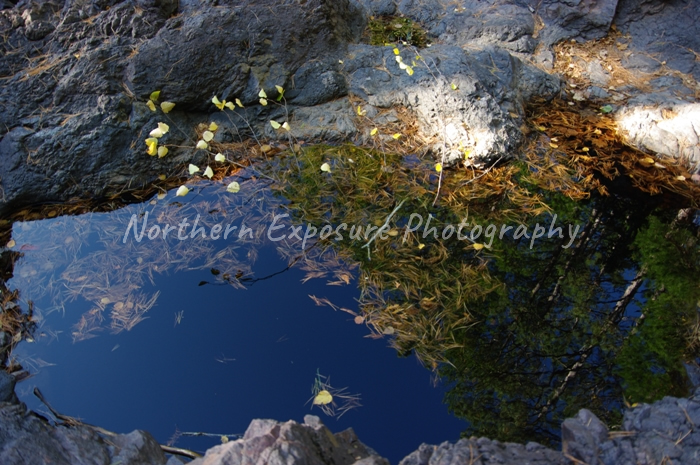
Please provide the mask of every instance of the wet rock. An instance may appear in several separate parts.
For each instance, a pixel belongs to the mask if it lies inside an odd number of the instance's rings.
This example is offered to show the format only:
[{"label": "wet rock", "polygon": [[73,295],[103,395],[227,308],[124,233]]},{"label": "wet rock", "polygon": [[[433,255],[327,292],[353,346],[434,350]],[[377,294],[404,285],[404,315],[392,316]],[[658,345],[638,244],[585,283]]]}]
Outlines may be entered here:
[{"label": "wet rock", "polygon": [[589,410],[581,409],[575,418],[566,419],[563,423],[561,428],[562,434],[562,452],[572,457],[585,463],[595,463],[599,452],[600,446],[608,437],[608,428],[593,414]]},{"label": "wet rock", "polygon": [[325,464],[329,465],[360,464],[388,465],[387,461],[360,442],[351,429],[334,435],[322,424],[318,417],[307,415],[303,425],[292,421],[281,423],[271,420],[254,420],[248,428],[243,438],[210,448],[203,458],[192,461],[190,465],[221,465],[247,463],[257,463],[260,459],[271,465],[294,464]]}]

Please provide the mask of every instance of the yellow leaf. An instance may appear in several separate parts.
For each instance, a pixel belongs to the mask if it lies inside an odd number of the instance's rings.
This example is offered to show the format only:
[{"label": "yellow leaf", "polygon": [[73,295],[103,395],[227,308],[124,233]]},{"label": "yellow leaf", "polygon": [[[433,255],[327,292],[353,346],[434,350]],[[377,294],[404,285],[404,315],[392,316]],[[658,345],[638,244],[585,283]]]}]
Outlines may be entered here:
[{"label": "yellow leaf", "polygon": [[208,144],[203,140],[199,140],[197,144],[196,143],[196,148],[204,150],[208,148]]},{"label": "yellow leaf", "polygon": [[464,154],[465,159],[468,159],[470,156],[472,152],[472,150],[466,150],[465,149]]},{"label": "yellow leaf", "polygon": [[537,126],[536,129],[542,132],[546,131],[546,128],[543,126]]},{"label": "yellow leaf", "polygon": [[451,84],[452,91],[453,90],[455,91],[458,90],[458,86],[456,84],[452,83]]},{"label": "yellow leaf", "polygon": [[401,137],[401,134],[400,133],[396,133],[392,135],[393,138],[397,140]]},{"label": "yellow leaf", "polygon": [[162,158],[166,156],[169,150],[168,148],[164,146],[159,146],[157,152],[159,158]]},{"label": "yellow leaf", "polygon": [[151,101],[156,102],[158,101],[160,95],[160,91],[155,91],[151,93],[149,98],[150,98]]},{"label": "yellow leaf", "polygon": [[475,250],[480,250],[484,248],[485,247],[484,244],[476,243],[475,243],[472,245]]},{"label": "yellow leaf", "polygon": [[441,172],[443,168],[441,163],[437,163],[434,168],[435,168],[435,171],[439,173]]},{"label": "yellow leaf", "polygon": [[234,110],[235,108],[234,104],[231,102],[226,102],[225,105],[225,107],[231,110]]},{"label": "yellow leaf", "polygon": [[166,176],[164,174],[160,174],[158,177],[158,179],[162,181],[166,180]]},{"label": "yellow leaf", "polygon": [[214,135],[211,131],[208,130],[203,132],[202,137],[205,142],[209,142],[213,139]]},{"label": "yellow leaf", "polygon": [[587,147],[583,147],[581,150],[584,152],[589,152],[590,149]]},{"label": "yellow leaf", "polygon": [[654,164],[655,163],[654,159],[650,157],[647,157],[640,160],[640,163],[648,165]]},{"label": "yellow leaf", "polygon": [[686,177],[682,175],[680,175],[675,178],[679,181],[685,181],[686,179]]},{"label": "yellow leaf", "polygon": [[15,240],[11,240],[7,243],[6,247],[9,248],[13,248],[16,244]]},{"label": "yellow leaf", "polygon": [[290,129],[291,129],[289,124],[287,123],[289,122],[286,122],[282,124],[282,128],[286,130],[286,131],[290,131]]},{"label": "yellow leaf", "polygon": [[394,54],[398,56],[400,53],[399,49],[398,48],[394,48],[393,50]]},{"label": "yellow leaf", "polygon": [[394,237],[398,235],[399,234],[398,230],[394,229],[391,229],[387,234],[392,237]]},{"label": "yellow leaf", "polygon": [[241,108],[245,108],[244,107],[240,99],[236,98],[235,100],[236,104],[237,105]]},{"label": "yellow leaf", "polygon": [[378,132],[378,128],[375,128],[371,130],[370,133],[371,136],[375,136]]},{"label": "yellow leaf", "polygon": [[163,133],[161,129],[159,128],[157,128],[153,130],[148,134],[153,138],[159,138],[163,136]]},{"label": "yellow leaf", "polygon": [[223,162],[226,160],[225,156],[221,153],[217,153],[215,157],[215,161],[219,162]]},{"label": "yellow leaf", "polygon": [[551,148],[558,148],[558,145],[553,143],[551,143],[549,144]]},{"label": "yellow leaf", "polygon": [[263,98],[261,98],[260,97],[259,102],[262,106],[266,106],[268,102],[267,103],[267,99]]},{"label": "yellow leaf", "polygon": [[407,66],[406,69],[407,74],[410,76],[414,74],[414,72],[412,68],[413,67]]},{"label": "yellow leaf", "polygon": [[148,155],[155,155],[157,152],[157,146],[158,142],[157,139],[152,137],[145,140],[145,142],[147,145],[148,149],[147,151]]},{"label": "yellow leaf", "polygon": [[208,128],[211,131],[216,131],[218,129],[218,125],[214,122],[211,122]]},{"label": "yellow leaf", "polygon": [[331,394],[326,390],[322,390],[318,392],[318,394],[314,397],[313,401],[313,405],[325,405],[330,404],[333,400],[333,398]]},{"label": "yellow leaf", "polygon": [[268,152],[272,150],[272,147],[269,145],[266,144],[261,146],[261,151],[264,153]]},{"label": "yellow leaf", "polygon": [[176,192],[176,196],[186,196],[189,191],[189,190],[186,186],[182,185],[184,186],[180,186]]},{"label": "yellow leaf", "polygon": [[278,129],[282,126],[279,123],[274,120],[270,120],[270,124],[274,129]]},{"label": "yellow leaf", "polygon": [[212,178],[213,174],[214,174],[212,169],[208,166],[207,167],[204,172],[204,176],[206,176],[210,179]]},{"label": "yellow leaf", "polygon": [[418,249],[421,250],[425,247],[425,244],[419,243],[418,245]]},{"label": "yellow leaf", "polygon": [[603,132],[599,129],[595,129],[594,132],[594,134],[601,135],[602,133]]},{"label": "yellow leaf", "polygon": [[323,163],[320,168],[321,170],[321,171],[330,173],[331,171],[330,165],[327,163]]},{"label": "yellow leaf", "polygon": [[234,181],[229,184],[226,189],[228,193],[235,193],[239,192],[240,188],[240,187],[239,183]]},{"label": "yellow leaf", "polygon": [[278,85],[275,85],[275,87],[279,94],[282,95],[284,92],[284,88]]},{"label": "yellow leaf", "polygon": [[220,101],[217,96],[215,96],[212,98],[212,102],[219,110],[223,110],[225,103],[225,101],[223,102]]},{"label": "yellow leaf", "polygon": [[160,104],[162,111],[167,114],[168,113],[175,107],[175,103],[169,102],[164,102]]},{"label": "yellow leaf", "polygon": [[154,102],[150,100],[148,100],[146,104],[147,104],[148,108],[153,112],[157,111],[156,110],[156,108]]},{"label": "yellow leaf", "polygon": [[400,61],[399,64],[400,69],[404,69],[404,70],[408,68],[408,64],[407,66],[404,62]]},{"label": "yellow leaf", "polygon": [[190,175],[191,175],[200,171],[200,168],[197,166],[193,164],[189,164],[188,169]]},{"label": "yellow leaf", "polygon": [[358,105],[357,110],[357,114],[360,116],[362,116],[366,114],[366,111],[363,111],[361,107],[361,106]]},{"label": "yellow leaf", "polygon": [[261,98],[265,99],[267,98],[267,94],[265,93],[264,89],[261,89],[258,95]]}]

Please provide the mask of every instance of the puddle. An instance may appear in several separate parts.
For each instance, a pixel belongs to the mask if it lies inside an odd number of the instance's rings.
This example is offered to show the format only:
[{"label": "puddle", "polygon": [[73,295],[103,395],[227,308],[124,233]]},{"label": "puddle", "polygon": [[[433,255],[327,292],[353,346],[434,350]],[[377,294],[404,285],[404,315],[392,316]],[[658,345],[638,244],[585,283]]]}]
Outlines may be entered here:
[{"label": "puddle", "polygon": [[[164,444],[177,432],[243,433],[251,418],[302,419],[305,413],[319,413],[333,431],[352,426],[363,441],[394,462],[423,443],[457,439],[460,432],[511,441],[557,442],[561,420],[585,406],[614,428],[623,404],[687,393],[688,385],[682,362],[698,356],[697,304],[700,261],[696,212],[688,209],[686,219],[676,215],[689,199],[640,193],[621,182],[586,178],[545,156],[546,167],[517,162],[476,176],[470,169],[453,172],[442,180],[439,202],[434,201],[439,176],[430,162],[343,146],[313,148],[259,167],[278,180],[273,183],[239,173],[240,191],[231,195],[219,182],[190,182],[190,194],[176,198],[175,191],[115,211],[13,223],[13,249],[22,253],[9,286],[20,290],[23,302],[33,301],[36,342],[20,344],[12,356],[37,375],[19,385],[23,398],[41,411],[29,393],[36,384],[59,411],[115,431],[148,430]],[[318,370],[334,387],[361,396],[361,404],[335,421],[307,403]],[[176,445],[203,450],[205,446],[181,435]],[[431,376],[441,377],[435,388]]]}]

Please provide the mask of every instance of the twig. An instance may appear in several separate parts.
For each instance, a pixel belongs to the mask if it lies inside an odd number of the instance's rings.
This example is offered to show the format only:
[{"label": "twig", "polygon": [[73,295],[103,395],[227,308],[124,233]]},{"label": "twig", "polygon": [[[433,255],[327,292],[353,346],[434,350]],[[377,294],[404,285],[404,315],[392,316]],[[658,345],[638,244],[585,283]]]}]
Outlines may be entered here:
[{"label": "twig", "polygon": [[368,248],[368,260],[371,260],[369,246],[383,230],[388,224],[394,214],[398,211],[405,201],[404,198],[390,214],[387,218],[385,222],[376,232],[362,248]]}]

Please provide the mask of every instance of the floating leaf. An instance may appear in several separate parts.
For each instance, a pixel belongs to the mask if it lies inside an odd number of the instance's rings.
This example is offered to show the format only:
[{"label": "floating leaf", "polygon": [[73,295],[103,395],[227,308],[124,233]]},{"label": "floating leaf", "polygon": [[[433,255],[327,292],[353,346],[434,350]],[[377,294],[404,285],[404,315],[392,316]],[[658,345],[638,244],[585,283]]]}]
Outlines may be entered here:
[{"label": "floating leaf", "polygon": [[204,150],[208,148],[208,144],[203,140],[199,140],[195,147],[198,149],[202,149]]},{"label": "floating leaf", "polygon": [[313,405],[325,405],[330,404],[333,400],[333,398],[331,394],[326,390],[322,390],[318,392],[318,394],[314,397],[313,401]]},{"label": "floating leaf", "polygon": [[676,179],[679,181],[685,181],[686,179],[686,177],[682,175],[678,175],[677,177],[676,175]]},{"label": "floating leaf", "polygon": [[175,103],[169,102],[164,102],[160,104],[162,111],[167,114],[168,113],[175,107]]},{"label": "floating leaf", "polygon": [[262,106],[266,106],[268,102],[266,101],[268,100],[264,98],[260,98],[259,101]]},{"label": "floating leaf", "polygon": [[329,164],[327,163],[323,163],[320,168],[321,170],[321,171],[330,173],[331,172],[331,168]]},{"label": "floating leaf", "polygon": [[418,245],[418,249],[421,250],[425,247],[425,244],[419,243]]},{"label": "floating leaf", "polygon": [[601,113],[607,114],[613,111],[613,107],[610,105],[605,105],[600,108]]},{"label": "floating leaf", "polygon": [[274,129],[278,129],[282,126],[279,123],[274,120],[270,120],[270,124]]},{"label": "floating leaf", "polygon": [[234,110],[235,108],[233,102],[226,102],[225,105],[225,107],[231,110]]},{"label": "floating leaf", "polygon": [[584,152],[588,152],[591,150],[587,147],[583,147],[581,150]]},{"label": "floating leaf", "polygon": [[595,129],[593,132],[595,133],[593,134],[600,135],[602,134],[602,131],[599,129]]},{"label": "floating leaf", "polygon": [[284,88],[278,85],[275,85],[275,87],[279,94],[277,98],[276,99],[278,102],[282,100],[284,96]]},{"label": "floating leaf", "polygon": [[464,155],[465,159],[467,159],[471,156],[472,152],[472,150],[464,150]]},{"label": "floating leaf", "polygon": [[396,56],[395,58],[398,64],[399,62],[399,64],[403,63],[402,57],[400,56]]},{"label": "floating leaf", "polygon": [[193,164],[189,164],[188,169],[190,175],[191,175],[200,171],[200,168],[197,166]]},{"label": "floating leaf", "polygon": [[189,190],[186,186],[182,185],[183,186],[180,186],[176,192],[176,196],[184,196],[188,194]]},{"label": "floating leaf", "polygon": [[365,320],[363,316],[357,315],[359,316],[355,316],[354,321],[356,324],[360,324],[364,323],[364,319]]},{"label": "floating leaf", "polygon": [[211,122],[208,128],[211,131],[216,131],[218,129],[218,125],[214,122]]},{"label": "floating leaf", "polygon": [[203,174],[210,179],[212,178],[213,174],[214,174],[212,169],[211,169],[208,165]]},{"label": "floating leaf", "polygon": [[151,93],[149,98],[150,98],[151,101],[156,102],[158,101],[161,91],[158,90]]},{"label": "floating leaf", "polygon": [[286,122],[282,124],[282,128],[286,130],[286,131],[290,131],[290,129],[291,129],[289,124],[287,123],[289,122]]},{"label": "floating leaf", "polygon": [[408,64],[407,66],[404,62],[399,62],[399,65],[400,69],[404,70],[408,68]]},{"label": "floating leaf", "polygon": [[370,135],[373,136],[377,135],[378,131],[378,128],[375,128],[370,131]]},{"label": "floating leaf", "polygon": [[240,108],[244,108],[244,107],[240,99],[238,98],[236,98],[235,100],[236,106],[237,104]]},{"label": "floating leaf", "polygon": [[407,66],[406,69],[407,74],[410,76],[412,76],[414,73],[413,68],[409,66]]},{"label": "floating leaf", "polygon": [[455,91],[458,90],[458,86],[456,84],[452,83],[451,84],[452,91],[453,90]]},{"label": "floating leaf", "polygon": [[158,157],[161,158],[165,157],[169,151],[169,149],[168,148],[164,146],[160,146],[157,150]]},{"label": "floating leaf", "polygon": [[228,193],[235,193],[239,192],[240,188],[240,187],[239,183],[234,181],[229,184],[226,189]]},{"label": "floating leaf", "polygon": [[150,100],[148,100],[146,104],[147,104],[148,108],[153,112],[157,111],[156,110],[156,108],[154,102]]},{"label": "floating leaf", "polygon": [[202,137],[205,142],[209,142],[213,139],[214,135],[211,131],[208,130],[203,132]]},{"label": "floating leaf", "polygon": [[542,132],[546,131],[546,128],[543,126],[537,126],[536,129]]},{"label": "floating leaf", "polygon": [[480,250],[484,248],[485,246],[484,244],[476,243],[475,243],[471,246],[476,250]]},{"label": "floating leaf", "polygon": [[439,173],[441,172],[443,168],[441,163],[439,163],[435,164],[435,168],[434,166],[436,172]]},{"label": "floating leaf", "polygon": [[400,53],[399,49],[398,48],[394,48],[393,50],[394,54],[398,56]]},{"label": "floating leaf", "polygon": [[269,145],[266,144],[261,146],[261,151],[264,153],[266,153],[272,150],[272,147]]},{"label": "floating leaf", "polygon": [[217,153],[215,157],[215,161],[219,162],[223,162],[227,160],[226,159],[225,156],[221,153]]},{"label": "floating leaf", "polygon": [[6,245],[7,248],[13,248],[16,244],[15,240],[13,240],[11,239]]},{"label": "floating leaf", "polygon": [[214,96],[211,101],[219,110],[223,110],[224,109],[225,101],[223,102],[220,101],[217,96]]},{"label": "floating leaf", "polygon": [[360,116],[364,116],[366,114],[366,110],[363,111],[361,107],[361,106],[358,105],[357,108],[357,114]]},{"label": "floating leaf", "polygon": [[650,165],[654,164],[655,163],[654,159],[650,157],[645,157],[647,158],[640,159],[639,162],[643,164]]},{"label": "floating leaf", "polygon": [[266,100],[267,96],[267,95],[265,91],[263,90],[265,89],[261,89],[258,95],[261,98],[265,98]]},{"label": "floating leaf", "polygon": [[400,133],[396,133],[392,135],[393,138],[397,140],[401,137],[401,134]]},{"label": "floating leaf", "polygon": [[158,177],[158,179],[162,181],[166,180],[166,176],[164,174],[160,174]]},{"label": "floating leaf", "polygon": [[554,149],[558,148],[558,145],[550,142],[550,144],[549,144],[551,148],[556,148]]}]

